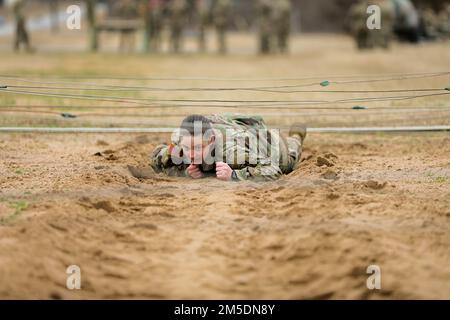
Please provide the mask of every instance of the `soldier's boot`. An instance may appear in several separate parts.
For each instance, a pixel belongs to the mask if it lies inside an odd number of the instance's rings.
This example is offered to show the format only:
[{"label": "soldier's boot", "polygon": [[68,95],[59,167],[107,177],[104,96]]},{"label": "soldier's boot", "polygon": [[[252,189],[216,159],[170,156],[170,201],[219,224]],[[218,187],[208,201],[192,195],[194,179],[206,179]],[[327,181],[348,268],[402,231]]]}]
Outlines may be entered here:
[{"label": "soldier's boot", "polygon": [[287,143],[290,161],[290,165],[291,170],[297,169],[300,163],[303,147],[304,140],[306,139],[307,131],[306,125],[302,124],[295,124],[291,126],[289,133],[289,137],[286,139]]},{"label": "soldier's boot", "polygon": [[306,125],[297,123],[292,125],[289,132],[289,137],[296,138],[300,141],[300,142],[302,146],[305,139],[306,139],[307,133],[307,129]]}]

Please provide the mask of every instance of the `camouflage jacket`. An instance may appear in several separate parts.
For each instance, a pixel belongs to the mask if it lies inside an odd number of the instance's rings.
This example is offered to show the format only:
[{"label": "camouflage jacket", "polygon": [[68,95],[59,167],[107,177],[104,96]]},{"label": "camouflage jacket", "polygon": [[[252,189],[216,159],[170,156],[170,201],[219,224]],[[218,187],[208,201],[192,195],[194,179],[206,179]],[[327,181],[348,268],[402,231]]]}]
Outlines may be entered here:
[{"label": "camouflage jacket", "polygon": [[[225,115],[212,115],[207,117],[211,122],[215,137],[215,148],[213,154],[213,163],[209,164],[204,163],[199,167],[205,175],[215,176],[215,162],[226,162],[235,172],[238,180],[256,179],[261,180],[273,180],[278,178],[283,174],[293,170],[289,162],[289,153],[285,139],[280,135],[278,130],[268,130],[261,116]],[[171,176],[187,176],[186,170],[190,163],[181,161],[183,155],[173,150],[178,150],[179,137],[174,133],[171,145],[161,145],[156,148],[151,156],[151,165],[155,172],[161,172]]]}]

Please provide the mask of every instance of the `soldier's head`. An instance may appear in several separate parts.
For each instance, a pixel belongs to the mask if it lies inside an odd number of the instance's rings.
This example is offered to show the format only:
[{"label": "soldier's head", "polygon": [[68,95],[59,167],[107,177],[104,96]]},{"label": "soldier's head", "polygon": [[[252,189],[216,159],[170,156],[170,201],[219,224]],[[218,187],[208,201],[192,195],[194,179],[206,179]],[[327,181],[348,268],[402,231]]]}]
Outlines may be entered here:
[{"label": "soldier's head", "polygon": [[210,155],[212,150],[214,147],[215,138],[213,129],[212,129],[210,121],[205,117],[200,115],[190,115],[184,119],[180,127],[180,145],[183,151],[183,155],[188,158],[192,163],[199,164]]}]

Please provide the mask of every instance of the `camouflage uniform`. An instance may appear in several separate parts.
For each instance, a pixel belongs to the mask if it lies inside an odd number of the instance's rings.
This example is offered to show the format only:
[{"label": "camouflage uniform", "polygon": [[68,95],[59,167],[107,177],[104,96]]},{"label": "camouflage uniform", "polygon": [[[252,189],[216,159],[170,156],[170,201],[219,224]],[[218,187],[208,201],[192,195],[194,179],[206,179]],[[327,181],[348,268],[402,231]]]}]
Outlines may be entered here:
[{"label": "camouflage uniform", "polygon": [[200,52],[206,52],[206,31],[210,22],[211,18],[211,5],[210,0],[197,0],[196,7],[197,11],[198,27],[199,28],[198,33],[198,44]]},{"label": "camouflage uniform", "polygon": [[395,17],[394,12],[394,7],[390,0],[379,0],[374,2],[380,7],[381,13],[381,29],[370,30],[371,36],[371,41],[373,42],[373,46],[377,47],[388,48],[390,44],[392,38],[394,26],[394,21]]},{"label": "camouflage uniform", "polygon": [[[353,36],[359,49],[370,49],[378,47],[388,48],[392,37],[394,16],[394,8],[389,0],[383,0],[373,1],[361,0],[350,8],[349,16],[350,24],[350,29]],[[369,16],[366,9],[372,4],[378,5],[380,7],[381,15],[381,29],[368,29],[367,22]]]},{"label": "camouflage uniform", "polygon": [[58,13],[58,0],[51,0],[53,1],[49,1],[49,11],[51,22],[51,28],[52,32],[56,32],[59,30]]},{"label": "camouflage uniform", "polygon": [[450,4],[447,4],[444,9],[439,15],[438,20],[438,31],[440,36],[445,39],[449,37],[450,37]]},{"label": "camouflage uniform", "polygon": [[186,0],[171,0],[168,6],[169,21],[171,36],[171,50],[176,53],[180,52],[182,45],[182,37],[183,29],[185,25],[187,14],[187,5]]},{"label": "camouflage uniform", "polygon": [[423,36],[427,39],[435,39],[439,37],[439,33],[438,28],[439,30],[438,18],[433,9],[429,8],[426,8],[422,13],[422,20]]},{"label": "camouflage uniform", "polygon": [[161,42],[161,34],[163,26],[163,0],[150,0],[149,3],[149,12],[148,10],[149,17],[146,17],[149,19],[148,26],[149,30],[147,31],[149,35],[150,41],[150,47],[152,51],[157,52],[160,50]]},{"label": "camouflage uniform", "polygon": [[270,24],[272,23],[273,11],[272,0],[259,0],[257,6],[257,16],[259,28],[259,47],[260,53],[266,54],[272,52],[272,42],[273,26]]},{"label": "camouflage uniform", "polygon": [[278,0],[272,2],[273,8],[273,23],[272,25],[275,30],[277,46],[280,52],[286,52],[288,49],[288,38],[290,33],[291,11],[291,4],[289,0]]},{"label": "camouflage uniform", "polygon": [[17,51],[20,49],[21,44],[24,44],[27,51],[31,51],[32,50],[30,46],[29,36],[26,27],[26,20],[25,16],[23,12],[25,3],[25,0],[17,0],[13,5],[13,10],[16,22],[16,31],[14,45],[14,50]]},{"label": "camouflage uniform", "polygon": [[[128,28],[124,28],[120,30],[120,38],[119,51],[124,52],[133,52],[135,45],[135,33],[136,31],[134,27],[130,27]],[[121,18],[127,20],[131,20],[136,19],[139,15],[138,11],[138,7],[134,1],[130,0],[122,0],[118,5],[117,9],[116,9]]]},{"label": "camouflage uniform", "polygon": [[411,42],[417,42],[419,39],[420,24],[420,20],[418,12],[413,4],[410,0],[392,0],[394,6],[395,16],[394,30],[396,34],[399,38],[403,40],[407,40]]},{"label": "camouflage uniform", "polygon": [[[299,162],[302,150],[301,139],[294,137],[283,138],[278,131],[268,130],[262,118],[258,116],[228,115],[215,115],[207,116],[215,133],[216,141],[216,147],[213,157],[215,162],[225,162],[235,171],[238,180],[256,179],[261,180],[273,180],[278,178],[283,174],[287,174],[293,171]],[[174,160],[174,152],[179,142],[179,138],[175,136],[171,144],[158,146],[151,155],[151,165],[155,172],[162,173],[172,176],[187,176],[186,170],[189,164],[182,163],[177,165],[173,163],[180,163],[183,156],[180,152],[177,161]],[[208,175],[215,176],[215,164],[204,164],[200,165],[201,171]],[[251,141],[257,141],[258,148],[250,148]],[[235,143],[236,139],[241,139],[242,143]],[[277,148],[270,149],[272,146],[280,146]],[[239,162],[240,157],[245,160]]]},{"label": "camouflage uniform", "polygon": [[212,13],[213,18],[213,22],[217,32],[219,53],[226,53],[227,49],[226,42],[226,32],[228,20],[230,12],[231,5],[230,0],[216,0],[214,3]]}]

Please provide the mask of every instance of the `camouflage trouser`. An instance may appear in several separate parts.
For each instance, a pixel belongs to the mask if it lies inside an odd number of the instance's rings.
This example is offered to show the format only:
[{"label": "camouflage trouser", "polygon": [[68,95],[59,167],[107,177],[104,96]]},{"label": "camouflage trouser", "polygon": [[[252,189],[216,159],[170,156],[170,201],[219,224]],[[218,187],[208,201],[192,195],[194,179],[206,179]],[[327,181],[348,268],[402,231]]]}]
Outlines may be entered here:
[{"label": "camouflage trouser", "polygon": [[288,48],[288,44],[289,32],[288,30],[281,30],[277,32],[277,40],[278,50],[283,53],[287,52]]},{"label": "camouflage trouser", "polygon": [[183,26],[178,24],[179,23],[175,23],[171,25],[171,48],[172,52],[177,53],[181,51],[182,47],[182,46]]},{"label": "camouflage trouser", "polygon": [[266,54],[271,52],[271,34],[267,32],[263,32],[261,33],[260,34],[260,53]]},{"label": "camouflage trouser", "polygon": [[384,32],[381,30],[372,30],[360,29],[355,35],[355,39],[359,50],[360,49],[371,49],[379,47],[387,49],[390,44],[390,32]]},{"label": "camouflage trouser", "polygon": [[201,24],[199,27],[198,40],[198,47],[200,52],[205,52],[206,50],[206,26]]},{"label": "camouflage trouser", "polygon": [[221,54],[222,52],[222,54],[227,52],[226,37],[226,26],[224,25],[217,25],[216,27],[218,39],[218,49]]},{"label": "camouflage trouser", "polygon": [[208,27],[208,21],[207,17],[203,16],[206,14],[202,14],[202,15],[200,18],[198,25],[198,47],[200,52],[205,52],[206,50],[206,34]]},{"label": "camouflage trouser", "polygon": [[23,44],[25,45],[26,49],[29,49],[29,40],[28,33],[26,29],[25,22],[23,19],[18,19],[16,26],[16,32],[14,46],[15,51],[20,49],[20,45]]},{"label": "camouflage trouser", "polygon": [[150,45],[151,49],[155,52],[159,52],[161,45],[161,40],[162,22],[161,18],[159,16],[155,15],[150,18],[150,28],[149,32],[150,36]]}]

